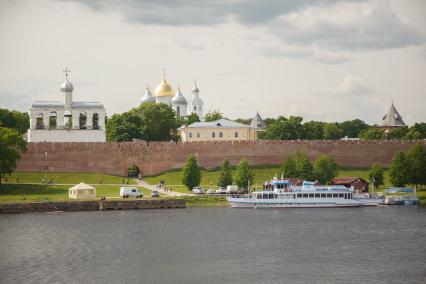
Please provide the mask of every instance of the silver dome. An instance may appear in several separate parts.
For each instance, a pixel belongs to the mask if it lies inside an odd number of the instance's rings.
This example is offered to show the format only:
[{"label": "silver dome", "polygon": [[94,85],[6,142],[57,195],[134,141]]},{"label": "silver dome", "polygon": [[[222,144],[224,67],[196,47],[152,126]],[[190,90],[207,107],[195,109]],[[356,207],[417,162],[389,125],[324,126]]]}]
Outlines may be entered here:
[{"label": "silver dome", "polygon": [[199,93],[199,90],[197,86],[197,82],[195,80],[194,82],[194,86],[192,90],[193,94],[194,92]]},{"label": "silver dome", "polygon": [[186,105],[187,104],[187,100],[186,99],[182,94],[179,88],[178,90],[171,100],[171,103],[174,104],[182,104]]},{"label": "silver dome", "polygon": [[63,92],[72,92],[73,90],[73,86],[69,80],[67,79],[66,79],[61,86],[60,90]]},{"label": "silver dome", "polygon": [[146,91],[145,95],[141,98],[141,103],[155,103],[156,101],[156,99],[152,96],[151,92],[148,87],[146,90]]}]

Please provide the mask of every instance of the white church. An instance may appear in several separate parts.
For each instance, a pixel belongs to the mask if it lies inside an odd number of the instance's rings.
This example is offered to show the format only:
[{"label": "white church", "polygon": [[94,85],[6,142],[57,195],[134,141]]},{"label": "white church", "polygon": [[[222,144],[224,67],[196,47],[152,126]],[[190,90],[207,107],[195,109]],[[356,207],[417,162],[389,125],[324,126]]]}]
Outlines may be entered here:
[{"label": "white church", "polygon": [[87,102],[73,101],[73,86],[68,78],[69,69],[65,69],[65,80],[61,86],[60,89],[63,94],[63,101],[34,101],[29,111],[30,121],[30,127],[27,138],[28,142],[106,142],[105,121],[106,111],[102,103],[96,102]]},{"label": "white church", "polygon": [[168,82],[166,81],[165,74],[163,74],[163,78],[159,85],[154,89],[154,97],[149,88],[146,89],[146,93],[141,99],[141,103],[164,103],[172,107],[175,111],[178,117],[183,117],[188,116],[194,113],[201,119],[203,118],[203,102],[199,96],[199,90],[197,86],[196,82],[194,82],[194,86],[192,90],[192,95],[191,99],[188,104],[186,97],[181,93],[180,87],[175,94],[172,88]]}]

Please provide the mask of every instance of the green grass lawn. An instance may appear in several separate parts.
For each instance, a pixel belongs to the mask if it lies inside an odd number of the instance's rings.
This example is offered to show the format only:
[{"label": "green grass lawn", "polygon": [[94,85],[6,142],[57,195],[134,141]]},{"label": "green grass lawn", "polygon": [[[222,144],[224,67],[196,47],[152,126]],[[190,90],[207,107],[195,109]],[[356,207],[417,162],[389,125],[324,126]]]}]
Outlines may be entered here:
[{"label": "green grass lawn", "polygon": [[[69,200],[68,195],[68,188],[71,186],[59,185],[54,185],[24,184],[2,184],[0,187],[0,203],[15,202],[44,201],[54,201]],[[102,196],[111,197],[119,197],[119,193],[120,185],[94,185],[96,189],[96,194],[98,198]],[[151,195],[151,191],[142,187],[139,187],[145,196],[149,197]],[[21,200],[24,194],[26,194],[25,200]]]},{"label": "green grass lawn", "polygon": [[[125,183],[128,179],[130,184],[135,184],[135,181],[133,179],[129,179],[117,176],[108,175],[93,173],[75,173],[53,172],[47,172],[47,180],[51,179],[54,184],[77,184],[81,182],[84,182],[88,184],[99,184],[100,182],[103,184],[123,184],[123,178]],[[16,183],[18,178],[20,183],[41,183],[45,176],[45,172],[14,172],[11,176],[7,177],[9,183]]]},{"label": "green grass lawn", "polygon": [[[166,185],[172,187],[175,191],[186,193],[190,192],[188,188],[182,184],[182,170],[171,170],[158,175],[144,178],[149,184],[157,184],[162,179],[166,181]],[[261,187],[264,181],[268,181],[276,175],[280,177],[280,166],[274,166],[256,166],[251,168],[255,171],[254,186]],[[211,170],[204,170],[203,168],[202,173],[201,187],[210,187],[217,188],[217,181],[219,177],[219,169]],[[345,177],[358,176],[368,181],[368,169],[341,169],[339,173],[338,177]],[[384,187],[390,186],[388,172],[386,169],[384,177],[385,177],[385,183]],[[235,168],[233,168],[233,175],[235,172]]]}]

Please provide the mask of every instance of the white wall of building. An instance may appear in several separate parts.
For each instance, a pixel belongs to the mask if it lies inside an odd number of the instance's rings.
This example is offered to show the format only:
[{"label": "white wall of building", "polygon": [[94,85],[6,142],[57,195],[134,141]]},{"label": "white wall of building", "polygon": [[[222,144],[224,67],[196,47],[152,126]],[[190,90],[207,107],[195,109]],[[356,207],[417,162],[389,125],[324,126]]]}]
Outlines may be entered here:
[{"label": "white wall of building", "polygon": [[80,130],[74,129],[70,130],[60,129],[51,129],[53,130],[45,129],[29,129],[27,136],[28,142],[106,142],[106,135],[105,130]]}]

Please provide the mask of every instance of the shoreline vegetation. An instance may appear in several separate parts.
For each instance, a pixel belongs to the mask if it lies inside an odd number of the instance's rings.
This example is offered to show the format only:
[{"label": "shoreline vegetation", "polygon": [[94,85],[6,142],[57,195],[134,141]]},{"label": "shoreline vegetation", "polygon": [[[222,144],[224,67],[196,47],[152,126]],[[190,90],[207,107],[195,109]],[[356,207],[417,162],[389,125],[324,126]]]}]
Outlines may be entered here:
[{"label": "shoreline vegetation", "polygon": [[[136,185],[136,181],[132,178],[123,177],[92,173],[67,173],[53,172],[47,173],[47,181],[52,180],[52,184],[43,184],[45,177],[45,172],[14,172],[0,187],[0,203],[12,203],[54,201],[68,201],[68,189],[73,185],[83,182],[96,186],[97,196],[96,200],[104,196],[111,200],[119,198],[119,188],[122,186],[138,186],[144,194],[144,198],[150,198],[151,191],[145,188]],[[182,169],[175,169],[154,176],[144,177],[145,181],[151,184],[158,184],[160,180],[164,180],[167,187],[171,187],[173,191],[184,193],[192,193],[189,189],[182,184]],[[182,196],[186,201],[187,207],[225,207],[229,206],[225,198],[218,196]],[[253,186],[257,188],[261,188],[263,182],[269,180],[274,176],[279,176],[280,169],[280,165],[251,166],[255,174]],[[202,169],[202,173],[201,186],[205,188],[218,188],[217,183],[220,173],[219,169],[209,170]],[[357,176],[368,180],[368,169],[344,169],[340,169],[338,177],[353,176]],[[374,192],[381,191],[390,186],[389,175],[389,171],[385,169],[384,180],[384,185]],[[426,204],[426,190],[416,192],[422,204]],[[162,194],[159,198],[174,198]],[[235,174],[235,167],[232,167],[232,173]]]}]

